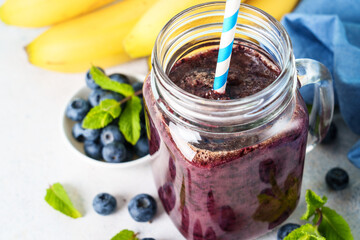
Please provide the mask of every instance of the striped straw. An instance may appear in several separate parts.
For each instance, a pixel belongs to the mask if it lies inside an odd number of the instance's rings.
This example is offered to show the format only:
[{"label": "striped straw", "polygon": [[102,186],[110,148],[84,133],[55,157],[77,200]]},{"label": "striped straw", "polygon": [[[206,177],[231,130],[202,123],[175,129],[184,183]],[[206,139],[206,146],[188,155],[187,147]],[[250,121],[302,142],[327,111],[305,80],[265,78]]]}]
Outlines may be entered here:
[{"label": "striped straw", "polygon": [[222,94],[226,92],[225,91],[227,79],[231,57],[235,34],[236,26],[241,0],[227,0],[226,3],[224,18],[219,50],[217,63],[214,82],[213,89],[216,93]]}]

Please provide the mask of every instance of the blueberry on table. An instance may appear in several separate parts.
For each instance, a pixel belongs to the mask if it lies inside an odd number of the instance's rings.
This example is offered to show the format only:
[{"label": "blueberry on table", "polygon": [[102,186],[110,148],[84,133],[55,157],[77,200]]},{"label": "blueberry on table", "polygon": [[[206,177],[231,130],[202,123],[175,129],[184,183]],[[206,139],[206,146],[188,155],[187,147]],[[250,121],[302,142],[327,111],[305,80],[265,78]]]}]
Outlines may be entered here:
[{"label": "blueberry on table", "polygon": [[126,75],[118,73],[114,73],[114,74],[109,75],[109,78],[119,83],[123,83],[130,84],[129,78]]},{"label": "blueberry on table", "polygon": [[105,91],[101,89],[96,89],[92,91],[89,96],[89,101],[92,107],[93,105],[93,107],[99,105],[100,102],[102,97],[108,93],[108,91]]},{"label": "blueberry on table", "polygon": [[101,215],[108,215],[112,213],[116,208],[117,203],[115,198],[111,195],[107,193],[101,193],[97,195],[96,195],[94,199],[93,200],[93,207],[96,212]]},{"label": "blueberry on table", "polygon": [[70,102],[66,109],[66,116],[70,119],[74,121],[82,121],[90,109],[90,103],[87,101],[81,98],[76,98]]},{"label": "blueberry on table", "polygon": [[83,129],[81,123],[77,123],[73,126],[72,130],[72,134],[75,139],[80,142],[82,142],[86,140],[93,141],[94,141],[98,138],[100,134],[100,130],[98,129]]},{"label": "blueberry on table", "polygon": [[101,160],[102,158],[102,148],[103,148],[102,144],[98,141],[85,141],[84,146],[84,150],[86,155],[91,158],[98,160]]},{"label": "blueberry on table", "polygon": [[280,228],[279,229],[277,233],[277,240],[282,240],[294,230],[300,227],[300,225],[291,223],[289,223],[284,225]]},{"label": "blueberry on table", "polygon": [[104,94],[100,96],[100,101],[98,102],[100,102],[106,99],[111,99],[115,100],[119,102],[120,101],[124,98],[121,94],[109,91]]},{"label": "blueberry on table", "polygon": [[336,125],[332,122],[330,125],[330,126],[326,135],[322,141],[320,142],[323,144],[328,144],[332,142],[337,136],[337,129]]},{"label": "blueberry on table", "polygon": [[146,136],[147,135],[143,136],[142,136],[134,146],[134,150],[137,156],[142,157],[148,154],[149,154],[149,145],[148,140]]},{"label": "blueberry on table", "polygon": [[126,149],[123,143],[118,142],[114,142],[104,146],[102,150],[102,156],[105,161],[111,163],[117,163],[124,162],[128,160],[128,154]]},{"label": "blueberry on table", "polygon": [[344,170],[340,168],[336,167],[328,171],[325,178],[327,185],[333,190],[342,190],[346,188],[349,182],[349,178],[348,173]]},{"label": "blueberry on table", "polygon": [[111,143],[115,142],[119,142],[124,143],[125,141],[124,137],[120,131],[118,126],[114,125],[107,125],[102,131],[100,136],[100,140],[101,142],[104,146]]},{"label": "blueberry on table", "polygon": [[[86,84],[89,88],[94,89],[100,88],[99,85],[96,84],[90,73],[90,70],[88,70],[88,72],[86,74],[85,81],[86,79]],[[98,69],[104,73],[106,72],[102,69],[103,68],[98,67],[97,67]]]},{"label": "blueberry on table", "polygon": [[147,222],[153,219],[156,213],[157,209],[157,205],[155,199],[151,196],[147,194],[140,194],[131,199],[128,205],[128,210],[131,216],[135,221],[140,222]]}]

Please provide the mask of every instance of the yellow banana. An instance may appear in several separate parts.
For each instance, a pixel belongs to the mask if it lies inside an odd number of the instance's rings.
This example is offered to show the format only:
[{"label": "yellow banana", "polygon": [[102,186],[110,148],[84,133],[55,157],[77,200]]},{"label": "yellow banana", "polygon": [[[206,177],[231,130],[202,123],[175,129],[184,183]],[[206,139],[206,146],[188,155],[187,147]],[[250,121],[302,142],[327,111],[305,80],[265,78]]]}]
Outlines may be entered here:
[{"label": "yellow banana", "polygon": [[247,0],[246,4],[252,5],[263,10],[271,15],[275,18],[280,21],[281,18],[286,14],[291,12],[296,6],[299,1],[300,0]]},{"label": "yellow banana", "polygon": [[7,0],[0,8],[0,19],[6,24],[24,27],[41,27],[51,25],[74,17],[91,11],[111,2],[115,0]]},{"label": "yellow banana", "polygon": [[123,48],[122,42],[124,38],[130,31],[147,9],[154,4],[157,0],[122,0],[122,1],[106,8],[97,11],[56,25],[46,31],[29,44],[26,48],[30,62],[35,65],[46,69],[63,72],[78,72],[83,71],[89,68],[91,64],[106,67],[115,65],[130,60],[130,58],[125,52]]},{"label": "yellow banana", "polygon": [[155,42],[157,36],[162,28],[173,16],[191,6],[211,1],[212,0],[159,0],[154,6],[149,9],[139,21],[136,25],[126,37],[123,43],[126,52],[133,58],[149,56],[150,55]]},{"label": "yellow banana", "polygon": [[[124,41],[124,47],[126,52],[133,58],[146,56],[150,55],[157,36],[161,29],[166,23],[172,17],[179,12],[193,5],[211,1],[212,0],[181,0],[183,1],[175,0],[159,0],[153,7],[148,10],[126,37]],[[295,7],[299,0],[247,0],[242,2],[255,6],[267,12],[271,15],[280,20],[283,15],[290,12]]]}]

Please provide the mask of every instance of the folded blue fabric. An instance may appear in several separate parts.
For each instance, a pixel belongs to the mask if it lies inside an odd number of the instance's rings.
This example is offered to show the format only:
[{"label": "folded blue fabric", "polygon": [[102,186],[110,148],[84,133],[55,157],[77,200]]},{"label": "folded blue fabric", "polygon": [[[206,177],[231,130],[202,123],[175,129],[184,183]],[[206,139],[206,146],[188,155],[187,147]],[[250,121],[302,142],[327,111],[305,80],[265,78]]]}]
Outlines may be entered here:
[{"label": "folded blue fabric", "polygon": [[[352,0],[302,0],[297,7],[294,12],[287,15],[282,19],[282,23],[288,32],[292,41],[295,58],[311,58],[320,61],[329,68],[333,75],[335,92],[342,116],[347,124],[355,133],[360,134],[360,2]],[[358,167],[360,167],[360,140],[352,149],[349,153],[349,159]]]},{"label": "folded blue fabric", "polygon": [[358,141],[352,148],[348,153],[348,158],[356,167],[360,168],[360,141]]}]

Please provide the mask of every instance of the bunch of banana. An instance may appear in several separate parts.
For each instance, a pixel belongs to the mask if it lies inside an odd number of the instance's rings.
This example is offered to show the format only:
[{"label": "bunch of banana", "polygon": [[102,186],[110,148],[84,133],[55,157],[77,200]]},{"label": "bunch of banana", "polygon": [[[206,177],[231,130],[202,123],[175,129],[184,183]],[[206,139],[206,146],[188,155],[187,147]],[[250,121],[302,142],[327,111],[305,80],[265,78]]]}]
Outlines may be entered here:
[{"label": "bunch of banana", "polygon": [[[91,64],[106,67],[111,66],[128,61],[134,58],[149,56],[151,52],[157,36],[161,29],[169,19],[179,12],[191,6],[213,0],[123,0],[87,14],[82,15],[115,0],[7,0],[4,5],[0,7],[0,19],[4,22],[12,25],[32,27],[46,26],[57,23],[38,37],[26,47],[29,60],[32,64],[46,69],[63,72],[79,72],[88,69]],[[242,0],[246,3],[262,9],[278,19],[293,9],[299,0]]]}]

